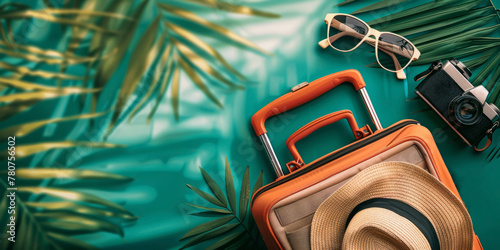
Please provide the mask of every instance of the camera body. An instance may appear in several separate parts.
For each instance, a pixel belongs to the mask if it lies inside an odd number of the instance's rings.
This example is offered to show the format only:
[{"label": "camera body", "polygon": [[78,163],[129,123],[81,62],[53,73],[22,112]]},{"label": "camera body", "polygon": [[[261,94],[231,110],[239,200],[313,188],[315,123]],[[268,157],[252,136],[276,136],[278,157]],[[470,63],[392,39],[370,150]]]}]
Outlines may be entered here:
[{"label": "camera body", "polygon": [[457,133],[469,146],[474,146],[477,150],[477,146],[486,135],[491,141],[491,135],[499,124],[500,115],[500,111],[495,105],[486,103],[489,92],[482,85],[475,87],[468,81],[471,75],[470,70],[461,62],[455,59],[451,59],[443,65],[439,62],[435,63],[429,70],[430,71],[426,77],[416,88],[415,92]]}]

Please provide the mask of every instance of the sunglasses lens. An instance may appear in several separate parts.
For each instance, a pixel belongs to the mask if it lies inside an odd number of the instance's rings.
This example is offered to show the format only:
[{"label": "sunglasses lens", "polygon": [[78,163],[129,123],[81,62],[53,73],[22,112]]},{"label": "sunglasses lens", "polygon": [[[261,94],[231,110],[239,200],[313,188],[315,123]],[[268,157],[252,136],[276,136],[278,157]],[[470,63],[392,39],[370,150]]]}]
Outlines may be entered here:
[{"label": "sunglasses lens", "polygon": [[331,21],[328,30],[329,43],[333,47],[340,50],[350,50],[357,46],[362,40],[366,35],[369,29],[364,23],[356,18],[350,16],[340,15],[336,15]]},{"label": "sunglasses lens", "polygon": [[397,71],[402,69],[406,67],[410,62],[415,50],[413,46],[407,39],[391,34],[387,34],[385,33],[380,35],[378,43],[378,48],[377,52],[378,58],[380,65],[384,67],[389,70]]}]

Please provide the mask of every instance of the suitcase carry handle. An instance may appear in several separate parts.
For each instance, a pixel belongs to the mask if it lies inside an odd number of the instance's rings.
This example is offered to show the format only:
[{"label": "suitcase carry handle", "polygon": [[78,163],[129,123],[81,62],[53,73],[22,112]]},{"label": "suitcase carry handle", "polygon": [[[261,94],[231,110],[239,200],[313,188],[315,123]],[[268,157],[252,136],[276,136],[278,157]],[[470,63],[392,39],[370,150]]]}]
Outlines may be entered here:
[{"label": "suitcase carry handle", "polygon": [[261,140],[268,155],[272,163],[274,170],[279,178],[284,175],[267,134],[265,127],[265,122],[268,118],[292,109],[310,101],[320,96],[344,82],[349,82],[353,85],[355,89],[359,91],[372,120],[377,130],[383,129],[366,90],[366,85],[359,71],[351,69],[331,74],[318,79],[310,83],[302,83],[293,88],[291,92],[284,95],[278,98],[261,109],[252,117],[251,122],[256,134]]},{"label": "suitcase carry handle", "polygon": [[347,110],[339,111],[325,115],[307,124],[298,130],[289,137],[286,143],[291,153],[295,160],[287,163],[287,167],[291,173],[296,170],[305,165],[295,145],[297,141],[299,141],[318,129],[325,126],[336,122],[343,119],[347,119],[348,122],[353,134],[356,139],[360,139],[372,134],[373,133],[369,125],[359,128],[351,111]]}]

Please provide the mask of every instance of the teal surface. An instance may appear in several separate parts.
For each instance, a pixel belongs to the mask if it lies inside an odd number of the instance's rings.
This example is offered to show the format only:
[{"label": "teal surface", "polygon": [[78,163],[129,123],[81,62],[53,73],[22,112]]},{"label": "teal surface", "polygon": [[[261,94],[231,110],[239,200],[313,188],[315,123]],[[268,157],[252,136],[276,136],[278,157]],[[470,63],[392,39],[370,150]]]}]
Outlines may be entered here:
[{"label": "teal surface", "polygon": [[[129,123],[123,121],[108,139],[108,142],[129,145],[125,148],[86,152],[84,158],[72,163],[80,168],[103,170],[134,177],[134,181],[127,185],[97,190],[82,186],[80,190],[91,192],[121,204],[140,218],[136,223],[125,228],[125,238],[105,233],[78,237],[104,249],[179,249],[184,243],[179,241],[182,235],[192,228],[211,219],[188,215],[196,210],[186,204],[207,204],[184,184],[190,184],[208,192],[199,169],[201,165],[220,185],[224,186],[224,162],[227,156],[231,164],[235,181],[238,186],[246,166],[250,166],[250,183],[254,183],[260,171],[264,170],[264,185],[274,180],[275,173],[250,124],[250,118],[255,112],[299,83],[313,80],[329,74],[348,69],[358,69],[364,77],[374,106],[384,127],[404,119],[415,119],[431,131],[460,193],[471,215],[475,231],[486,249],[497,249],[500,244],[500,158],[488,163],[485,153],[476,153],[464,143],[449,129],[443,130],[446,126],[421,100],[415,100],[413,77],[427,67],[413,67],[406,70],[408,80],[397,80],[395,74],[381,69],[365,67],[376,61],[372,47],[365,45],[351,53],[341,53],[329,48],[323,50],[316,43],[327,35],[323,20],[326,13],[340,12],[335,1],[326,0],[298,1],[258,1],[251,6],[283,15],[278,19],[250,18],[240,22],[219,11],[214,11],[216,22],[246,37],[274,55],[267,56],[227,47],[223,44],[214,44],[224,56],[253,82],[246,84],[246,90],[230,91],[214,86],[224,107],[220,109],[207,100],[185,76],[181,74],[181,86],[180,121],[174,121],[169,98],[164,100],[151,124],[144,122],[152,106],[148,106]],[[266,123],[271,141],[283,167],[292,158],[284,143],[292,133],[307,123],[325,114],[344,109],[352,110],[360,126],[367,124],[374,128],[359,96],[349,84],[343,85],[307,104],[270,120]],[[353,141],[347,122],[343,121],[319,130],[298,143],[297,147],[306,163]],[[371,1],[361,1],[340,10],[347,14]],[[366,22],[389,12],[383,11],[359,16]],[[389,9],[394,12],[412,5],[410,4]],[[126,67],[122,67],[117,75],[123,74]],[[33,161],[44,162],[40,156]],[[492,0],[499,7],[500,0]],[[57,112],[50,109],[39,112]]]}]

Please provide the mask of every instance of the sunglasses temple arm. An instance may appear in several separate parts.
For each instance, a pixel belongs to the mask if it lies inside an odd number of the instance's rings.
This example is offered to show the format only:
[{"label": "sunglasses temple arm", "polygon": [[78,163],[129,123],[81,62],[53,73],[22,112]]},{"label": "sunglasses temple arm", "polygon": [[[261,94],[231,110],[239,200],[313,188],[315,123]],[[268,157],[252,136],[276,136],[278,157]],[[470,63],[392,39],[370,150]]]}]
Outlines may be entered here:
[{"label": "sunglasses temple arm", "polygon": [[380,48],[378,49],[385,53],[389,55],[393,61],[395,66],[397,77],[399,79],[406,79],[406,75],[403,70],[399,62],[399,61],[393,53],[382,48]]},{"label": "sunglasses temple arm", "polygon": [[[324,49],[328,47],[329,45],[330,44],[334,42],[338,39],[342,37],[347,35],[351,36],[353,35],[345,34],[350,32],[344,31],[335,35],[331,36],[328,38],[321,40],[318,44]],[[328,41],[329,40],[331,41]]]},{"label": "sunglasses temple arm", "polygon": [[[379,50],[382,50],[387,53],[393,53],[398,54],[405,57],[409,59],[412,59],[413,55],[407,52],[407,50],[403,51],[397,46],[392,44],[387,43],[387,42],[380,41],[379,40],[378,45]],[[375,46],[376,40],[372,38],[368,37],[367,38],[365,41],[373,46]]]},{"label": "sunglasses temple arm", "polygon": [[328,38],[324,39],[319,42],[318,41],[318,45],[324,49],[326,49],[328,46],[339,38],[343,36],[348,35],[355,37],[356,37],[361,40],[365,37],[363,36],[354,30],[338,21],[334,19],[332,19],[329,23],[326,19],[325,22],[326,24],[339,30],[346,30]]}]

